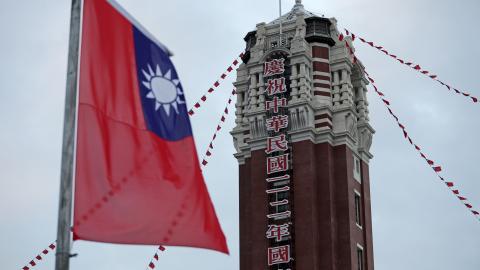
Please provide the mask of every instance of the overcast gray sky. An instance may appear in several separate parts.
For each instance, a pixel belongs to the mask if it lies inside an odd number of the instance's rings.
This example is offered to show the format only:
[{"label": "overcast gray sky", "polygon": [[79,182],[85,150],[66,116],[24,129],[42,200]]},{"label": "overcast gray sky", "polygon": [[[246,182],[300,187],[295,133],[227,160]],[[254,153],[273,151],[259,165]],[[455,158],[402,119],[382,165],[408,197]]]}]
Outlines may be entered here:
[{"label": "overcast gray sky", "polygon": [[[0,0],[0,264],[2,269],[19,269],[56,238],[59,177],[70,3],[66,0]],[[480,270],[480,224],[436,177],[404,139],[402,134],[374,93],[369,91],[371,123],[376,130],[372,151],[375,156],[370,165],[372,198],[374,250],[376,268],[393,270],[408,269],[436,270],[451,269]],[[303,0],[306,9],[330,17],[336,17],[341,27],[345,27],[383,45],[395,54],[414,61],[459,88],[480,96],[480,83],[478,71],[480,40],[478,33],[480,5],[479,0],[335,0]],[[118,0],[122,5],[153,34],[175,53],[173,57],[190,106],[205,92],[244,47],[243,36],[260,22],[274,20],[278,13],[276,0],[254,0],[232,1],[208,0],[200,1]],[[479,136],[480,126],[480,106],[450,93],[434,82],[400,65],[374,50],[356,42],[357,54],[383,91],[392,102],[392,107],[406,125],[412,137],[432,159],[443,166],[445,176],[454,181],[475,206],[480,206]],[[231,137],[226,131],[234,126],[232,115],[218,138],[214,154],[204,174],[231,251],[230,256],[211,251],[187,248],[170,248],[160,256],[159,269],[204,269],[215,270],[238,269],[238,171]],[[134,246],[76,242],[72,251],[80,255],[73,259],[71,269],[145,269],[156,248],[152,246]],[[230,92],[235,75],[232,74],[192,120],[198,151],[203,153]],[[53,269],[54,257],[51,253],[37,269]],[[285,11],[294,4],[294,0],[282,0]]]}]

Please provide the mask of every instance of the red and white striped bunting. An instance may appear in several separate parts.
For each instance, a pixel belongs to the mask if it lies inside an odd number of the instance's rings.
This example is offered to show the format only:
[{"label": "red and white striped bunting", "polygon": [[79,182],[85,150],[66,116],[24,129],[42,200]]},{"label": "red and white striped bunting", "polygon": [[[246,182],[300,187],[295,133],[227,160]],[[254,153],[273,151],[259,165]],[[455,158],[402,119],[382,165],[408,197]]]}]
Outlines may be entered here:
[{"label": "red and white striped bunting", "polygon": [[[232,102],[232,97],[236,94],[236,90],[234,89],[231,93],[227,102],[227,104],[218,123],[213,136],[208,146],[205,154],[203,158],[202,159],[202,166],[205,167],[207,166],[208,162],[207,160],[212,154],[211,150],[213,150],[213,143],[217,137],[218,132],[222,129],[222,124],[224,123],[229,112],[228,109],[229,106]],[[156,265],[156,261],[157,263],[159,259],[159,251],[163,252],[167,249],[163,246],[159,246],[159,248],[158,249],[149,263],[147,269],[155,269]]]},{"label": "red and white striped bunting", "polygon": [[216,90],[215,89],[219,87],[221,81],[225,79],[234,69],[240,62],[244,55],[243,51],[232,63],[220,77],[218,80],[213,83],[212,87],[208,89],[206,93],[200,98],[188,112],[190,116],[194,115],[196,111],[200,108],[202,103],[206,102],[207,98],[207,95],[212,93]]},{"label": "red and white striped bunting", "polygon": [[[445,87],[450,91],[452,91],[457,94],[468,98],[475,103],[478,103],[479,99],[469,93],[460,90],[444,82],[438,78],[438,76],[433,74],[429,71],[424,69],[418,64],[404,60],[396,55],[389,52],[383,46],[379,46],[370,41],[368,41],[361,37],[353,33],[346,29],[346,35],[351,37],[353,42],[357,37],[362,43],[367,44],[371,47],[374,48],[402,64],[409,67],[414,70],[434,80],[439,83]],[[343,39],[343,33],[338,37]],[[347,46],[348,48],[348,43]]]},{"label": "red and white striped bunting", "polygon": [[222,115],[218,123],[214,133],[205,153],[203,157],[201,163],[204,168],[208,163],[208,158],[211,157],[213,148],[214,148],[213,143],[217,137],[218,132],[222,129],[222,126],[225,121],[228,114],[229,113],[228,108],[229,106],[232,102],[232,98],[236,93],[236,91],[237,90],[233,89],[230,95]]},{"label": "red and white striped bunting", "polygon": [[22,270],[26,270],[33,269],[33,267],[34,267],[43,260],[46,255],[55,250],[56,246],[56,241],[55,241],[46,248],[40,253],[33,258],[29,263],[22,268]]},{"label": "red and white striped bunting", "polygon": [[[391,108],[391,103],[387,98],[386,100],[385,94],[378,90],[378,89],[373,78],[365,71],[368,79],[372,85],[376,93],[386,107],[390,115],[394,118],[397,123],[398,127],[402,130],[404,138],[408,141],[426,162],[429,166],[435,173],[437,176],[461,202],[475,217],[477,219],[480,221],[480,212],[474,209],[473,205],[468,202],[467,198],[461,195],[459,190],[455,187],[455,183],[451,181],[446,181],[444,177],[439,173],[442,171],[442,167],[434,162],[433,160],[429,159],[426,155],[421,149],[413,140],[408,133],[405,126],[401,123],[398,117]],[[355,55],[353,50],[344,37],[342,33],[338,37],[340,41],[343,41],[353,59],[352,61],[355,62],[357,61],[357,57]],[[354,33],[352,35],[352,42],[355,38]],[[347,35],[351,34],[347,31]]]},{"label": "red and white striped bunting", "polygon": [[167,249],[164,246],[160,245],[156,250],[156,251],[153,257],[148,265],[147,269],[155,269],[156,265],[156,264],[159,260],[159,253],[164,251]]},{"label": "red and white striped bunting", "polygon": [[442,171],[442,167],[432,160],[427,157],[427,156],[421,149],[413,140],[408,133],[405,126],[402,124],[396,114],[392,111],[391,106],[391,102],[385,98],[385,94],[379,91],[377,87],[373,78],[365,71],[365,72],[375,91],[386,107],[390,115],[394,118],[397,123],[398,127],[402,130],[404,138],[409,142],[435,173],[437,176],[447,187],[476,218],[480,220],[480,213],[476,210],[473,207],[468,201],[466,197],[460,195],[459,190],[455,186],[454,182],[450,181],[446,181],[444,177],[439,173]]}]

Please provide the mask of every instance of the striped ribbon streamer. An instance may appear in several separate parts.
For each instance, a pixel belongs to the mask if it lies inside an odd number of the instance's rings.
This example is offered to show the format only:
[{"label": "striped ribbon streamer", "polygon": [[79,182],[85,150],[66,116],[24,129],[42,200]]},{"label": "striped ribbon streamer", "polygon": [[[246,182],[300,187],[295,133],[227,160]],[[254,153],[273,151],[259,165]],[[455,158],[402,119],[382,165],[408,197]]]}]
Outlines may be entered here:
[{"label": "striped ribbon streamer", "polygon": [[55,250],[56,246],[56,241],[52,243],[40,253],[33,258],[29,263],[22,268],[20,269],[25,270],[33,269],[33,267],[34,267],[43,260],[46,255]]},{"label": "striped ribbon streamer", "polygon": [[212,87],[208,89],[206,93],[200,98],[188,112],[190,116],[194,115],[197,110],[202,106],[201,104],[206,102],[207,98],[207,95],[212,93],[216,90],[215,89],[219,87],[221,81],[225,79],[234,69],[240,62],[244,55],[243,51],[232,63],[226,70],[226,72],[222,73],[222,74],[218,80],[213,83]]},{"label": "striped ribbon streamer", "polygon": [[429,159],[426,155],[421,149],[413,140],[408,133],[405,126],[401,123],[398,117],[391,108],[391,102],[385,98],[385,94],[379,91],[377,87],[373,78],[365,71],[365,72],[375,91],[378,96],[386,107],[390,115],[394,118],[397,123],[398,127],[402,130],[404,138],[410,143],[419,154],[421,158],[425,160],[425,161],[434,172],[437,176],[447,187],[475,217],[480,221],[480,213],[476,210],[474,208],[471,203],[468,202],[467,198],[461,195],[459,190],[455,186],[454,182],[445,180],[445,178],[440,174],[442,171],[442,167],[434,162],[433,160]]},{"label": "striped ribbon streamer", "polygon": [[213,148],[214,148],[213,143],[216,140],[218,132],[222,129],[223,122],[224,123],[229,112],[228,108],[232,101],[232,97],[236,94],[236,90],[234,89],[233,89],[225,107],[225,108],[219,121],[216,128],[211,140],[203,157],[202,160],[201,164],[205,167],[208,163],[208,158],[211,157]]},{"label": "striped ribbon streamer", "polygon": [[159,253],[164,251],[167,249],[164,246],[160,245],[156,250],[154,255],[150,262],[149,263],[147,269],[154,269],[156,267],[155,263],[159,261]]},{"label": "striped ribbon streamer", "polygon": [[[202,163],[201,163],[204,169],[206,167],[208,163],[207,159],[212,156],[213,144],[213,143],[217,137],[218,133],[222,128],[223,123],[225,123],[226,119],[227,116],[229,112],[228,108],[229,106],[232,102],[232,97],[236,94],[236,90],[234,89],[231,93],[228,100],[224,110],[215,130],[214,134],[208,146],[205,154],[202,159]],[[167,249],[163,246],[159,246],[159,247],[156,251],[155,255],[153,257],[150,261],[147,269],[154,269],[159,259],[159,251],[164,251]]]},{"label": "striped ribbon streamer", "polygon": [[418,64],[404,60],[396,55],[389,52],[383,46],[379,46],[370,41],[368,41],[346,29],[345,30],[347,36],[350,36],[352,41],[358,38],[362,43],[367,44],[371,47],[374,48],[402,64],[409,67],[414,70],[426,76],[442,85],[454,93],[468,98],[475,103],[478,103],[479,99],[471,94],[453,87],[449,84],[446,83],[438,78],[438,76],[433,74],[429,71],[424,69]]},{"label": "striped ribbon streamer", "polygon": [[[384,93],[380,92],[377,87],[374,80],[366,70],[365,72],[368,79],[372,85],[376,93],[386,107],[389,113],[395,120],[399,128],[402,130],[404,138],[410,143],[419,154],[422,159],[424,159],[429,166],[435,173],[437,176],[447,187],[475,217],[476,219],[480,221],[480,212],[474,209],[473,205],[469,203],[467,198],[461,195],[459,190],[456,187],[454,182],[445,180],[445,178],[439,173],[442,171],[442,167],[430,159],[426,155],[410,136],[407,131],[405,126],[401,123],[398,117],[391,108],[391,102],[386,98]],[[354,52],[348,42],[341,33],[338,37],[340,41],[343,41],[348,49],[350,54],[353,58],[353,62],[357,62],[357,58],[354,53]],[[351,33],[347,32],[347,36]],[[353,42],[354,37],[353,35],[352,40]]]}]

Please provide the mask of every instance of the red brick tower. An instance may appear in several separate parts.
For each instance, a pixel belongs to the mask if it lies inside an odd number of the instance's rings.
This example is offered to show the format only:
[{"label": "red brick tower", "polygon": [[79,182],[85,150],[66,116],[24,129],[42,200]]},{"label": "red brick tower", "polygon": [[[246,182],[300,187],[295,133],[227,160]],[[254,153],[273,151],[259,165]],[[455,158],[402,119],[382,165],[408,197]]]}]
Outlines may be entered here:
[{"label": "red brick tower", "polygon": [[373,157],[369,152],[374,131],[369,122],[364,69],[360,62],[353,63],[344,43],[337,40],[336,20],[322,17],[305,10],[298,0],[291,11],[270,23],[259,23],[255,30],[246,34],[246,52],[243,64],[238,68],[236,86],[238,94],[236,109],[236,126],[232,131],[239,167],[240,211],[240,270],[280,269],[285,270],[373,270],[373,254],[368,162]]}]

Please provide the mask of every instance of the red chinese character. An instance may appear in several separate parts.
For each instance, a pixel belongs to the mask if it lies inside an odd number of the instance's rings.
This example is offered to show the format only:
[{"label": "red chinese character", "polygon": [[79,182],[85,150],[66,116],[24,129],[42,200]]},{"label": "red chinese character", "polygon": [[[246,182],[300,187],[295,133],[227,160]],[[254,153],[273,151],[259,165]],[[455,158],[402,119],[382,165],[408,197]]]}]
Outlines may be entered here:
[{"label": "red chinese character", "polygon": [[268,95],[273,95],[282,93],[286,92],[285,78],[283,77],[281,78],[273,79],[269,79],[267,82],[267,91]]},{"label": "red chinese character", "polygon": [[269,227],[266,233],[266,238],[268,239],[272,238],[276,238],[276,242],[281,241],[283,236],[287,236],[290,235],[289,228],[289,224],[285,223],[287,224],[279,225],[269,225]]},{"label": "red chinese character", "polygon": [[287,171],[288,169],[288,158],[289,154],[278,155],[280,156],[271,157],[267,157],[267,174],[275,173],[276,172]]},{"label": "red chinese character", "polygon": [[267,140],[267,148],[265,152],[268,154],[279,151],[286,151],[288,148],[288,142],[286,139],[286,138],[285,134],[281,134],[281,135],[273,137],[268,137]]},{"label": "red chinese character", "polygon": [[275,95],[272,101],[266,101],[265,105],[267,110],[273,109],[274,114],[275,113],[279,113],[278,112],[279,107],[287,107],[287,99],[285,98],[279,98],[276,96]]},{"label": "red chinese character", "polygon": [[283,245],[285,246],[281,246],[268,248],[268,264],[269,266],[277,264],[286,263],[287,263],[291,260],[290,253],[290,245]]},{"label": "red chinese character", "polygon": [[277,193],[282,192],[289,191],[290,189],[290,187],[289,186],[285,186],[280,188],[275,188],[266,190],[266,193],[269,194]]},{"label": "red chinese character", "polygon": [[291,215],[291,211],[287,211],[289,210],[286,211],[277,213],[268,214],[267,217],[267,218],[276,219],[282,219],[289,218]]},{"label": "red chinese character", "polygon": [[266,62],[264,64],[264,75],[265,77],[273,75],[280,74],[284,73],[285,69],[284,61],[283,57],[282,59],[273,59],[272,61]]},{"label": "red chinese character", "polygon": [[266,124],[267,130],[271,131],[272,130],[276,132],[279,132],[280,129],[285,128],[288,126],[288,116],[286,115],[277,115],[270,118],[269,117],[266,121]]},{"label": "red chinese character", "polygon": [[270,206],[274,207],[288,204],[290,202],[286,199],[284,199],[280,201],[270,202],[270,204],[269,202]]},{"label": "red chinese character", "polygon": [[289,174],[285,174],[285,175],[277,177],[267,178],[266,181],[269,182],[275,182],[279,181],[290,180],[290,176]]}]

